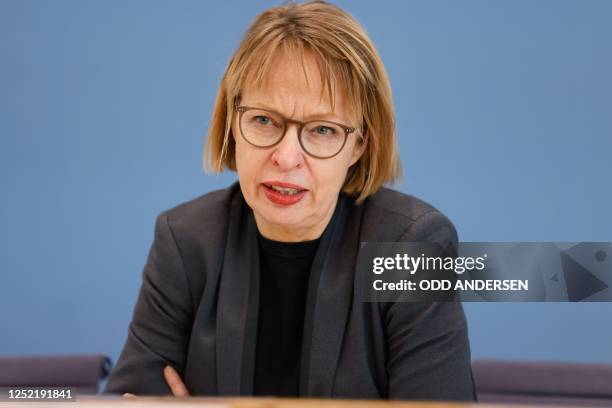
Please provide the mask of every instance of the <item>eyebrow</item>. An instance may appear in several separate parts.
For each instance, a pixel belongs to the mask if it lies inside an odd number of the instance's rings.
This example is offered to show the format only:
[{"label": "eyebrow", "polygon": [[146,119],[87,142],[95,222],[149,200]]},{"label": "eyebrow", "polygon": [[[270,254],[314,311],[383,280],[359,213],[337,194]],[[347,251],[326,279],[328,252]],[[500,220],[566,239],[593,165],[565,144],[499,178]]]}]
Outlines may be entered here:
[{"label": "eyebrow", "polygon": [[[319,113],[314,113],[303,117],[303,120],[330,118],[340,120],[340,118],[336,116],[334,112],[317,112]],[[249,106],[256,107],[275,112],[281,114],[278,110],[266,105],[266,104],[258,102],[254,102],[247,105]]]}]

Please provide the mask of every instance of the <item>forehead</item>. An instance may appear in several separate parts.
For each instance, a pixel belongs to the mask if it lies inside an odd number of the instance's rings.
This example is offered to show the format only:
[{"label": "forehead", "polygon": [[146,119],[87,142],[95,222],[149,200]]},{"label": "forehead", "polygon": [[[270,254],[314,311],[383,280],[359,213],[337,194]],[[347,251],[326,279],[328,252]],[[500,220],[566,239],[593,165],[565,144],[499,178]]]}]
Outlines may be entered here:
[{"label": "forehead", "polygon": [[277,55],[272,59],[267,72],[263,73],[260,81],[256,81],[256,72],[252,71],[241,93],[241,105],[266,107],[277,111],[290,118],[297,119],[304,119],[311,117],[329,116],[341,120],[346,120],[352,116],[344,94],[337,84],[335,75],[324,76],[314,56],[308,52],[298,54],[285,52]]}]

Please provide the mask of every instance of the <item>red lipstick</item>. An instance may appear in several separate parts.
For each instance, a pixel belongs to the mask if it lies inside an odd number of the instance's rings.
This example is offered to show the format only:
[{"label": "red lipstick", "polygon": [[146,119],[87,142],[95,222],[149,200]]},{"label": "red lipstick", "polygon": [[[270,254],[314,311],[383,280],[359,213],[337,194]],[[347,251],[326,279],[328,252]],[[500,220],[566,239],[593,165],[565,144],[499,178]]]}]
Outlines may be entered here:
[{"label": "red lipstick", "polygon": [[286,206],[292,205],[300,201],[304,196],[308,190],[299,185],[277,181],[266,181],[262,183],[266,197],[275,204]]}]

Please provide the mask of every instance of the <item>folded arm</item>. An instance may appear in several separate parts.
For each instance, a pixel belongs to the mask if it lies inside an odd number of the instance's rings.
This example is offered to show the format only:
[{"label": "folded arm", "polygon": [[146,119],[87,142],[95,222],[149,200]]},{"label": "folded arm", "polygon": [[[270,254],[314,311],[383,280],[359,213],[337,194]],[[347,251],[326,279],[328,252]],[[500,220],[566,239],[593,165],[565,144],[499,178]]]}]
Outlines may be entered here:
[{"label": "folded arm", "polygon": [[[388,352],[387,369],[389,377],[389,399],[445,400],[466,401],[475,399],[474,386],[472,376],[467,324],[462,304],[456,302],[397,302],[389,305],[385,314]],[[437,242],[452,252],[455,257],[458,239],[454,226],[444,215],[437,211],[431,211],[418,218],[408,231],[403,234],[398,241],[425,242]]]},{"label": "folded arm", "polygon": [[179,375],[183,375],[186,355],[193,319],[193,310],[188,283],[181,256],[165,213],[157,216],[154,240],[142,276],[142,283],[128,331],[128,337],[118,361],[109,377],[104,393],[111,394],[133,393],[139,395],[171,395],[171,391],[164,378],[164,366],[169,365],[175,368]]}]

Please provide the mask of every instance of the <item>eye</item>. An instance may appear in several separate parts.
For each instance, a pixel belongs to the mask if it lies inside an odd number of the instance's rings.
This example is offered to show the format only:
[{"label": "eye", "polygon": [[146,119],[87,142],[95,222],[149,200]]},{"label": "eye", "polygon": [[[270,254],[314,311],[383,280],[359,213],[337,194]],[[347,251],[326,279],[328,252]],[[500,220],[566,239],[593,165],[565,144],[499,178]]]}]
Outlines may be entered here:
[{"label": "eye", "polygon": [[335,130],[329,127],[325,126],[319,126],[316,128],[316,132],[319,134],[326,135],[331,135],[335,134]]},{"label": "eye", "polygon": [[266,125],[270,123],[271,122],[270,118],[269,118],[265,116],[255,116],[254,119],[258,124]]}]

